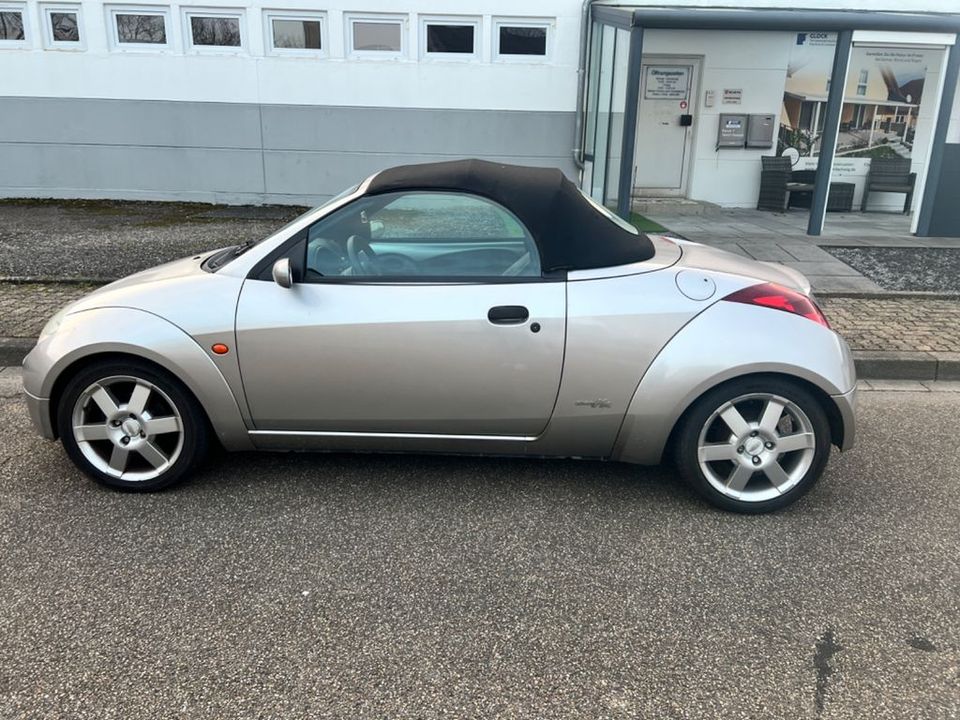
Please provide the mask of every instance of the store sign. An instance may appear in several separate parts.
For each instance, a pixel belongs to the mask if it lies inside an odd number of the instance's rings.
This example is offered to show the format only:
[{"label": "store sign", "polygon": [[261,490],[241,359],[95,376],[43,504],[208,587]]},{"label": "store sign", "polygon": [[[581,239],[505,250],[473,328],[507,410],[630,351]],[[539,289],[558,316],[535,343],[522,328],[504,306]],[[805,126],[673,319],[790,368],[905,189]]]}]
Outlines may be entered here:
[{"label": "store sign", "polygon": [[728,105],[732,104],[735,105],[740,105],[742,102],[742,98],[743,92],[742,88],[725,88],[723,91],[723,104]]},{"label": "store sign", "polygon": [[690,68],[681,66],[647,66],[646,71],[646,77],[644,99],[687,99],[690,77]]},{"label": "store sign", "polygon": [[[854,181],[867,176],[869,170],[870,160],[866,158],[835,158],[831,175],[831,181]],[[818,165],[818,158],[806,157],[800,159],[794,170],[816,170]]]},{"label": "store sign", "polygon": [[720,127],[720,140],[722,145],[727,141],[735,142],[738,146],[742,145],[745,137],[745,129],[743,116],[734,116],[724,118]]},{"label": "store sign", "polygon": [[[863,158],[839,157],[834,160],[831,176],[831,182],[839,182],[850,183],[854,185],[854,206],[859,207],[869,170],[870,159]],[[815,157],[801,157],[794,166],[793,170],[817,170],[819,159]],[[902,206],[902,196],[898,196],[901,200]]]}]

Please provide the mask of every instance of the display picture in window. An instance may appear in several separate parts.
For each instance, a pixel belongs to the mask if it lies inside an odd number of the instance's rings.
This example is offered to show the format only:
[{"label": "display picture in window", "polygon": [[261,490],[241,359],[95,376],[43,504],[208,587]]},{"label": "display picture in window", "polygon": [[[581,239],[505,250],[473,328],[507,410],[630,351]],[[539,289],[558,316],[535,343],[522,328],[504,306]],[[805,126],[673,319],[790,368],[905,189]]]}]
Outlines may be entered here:
[{"label": "display picture in window", "polygon": [[467,54],[474,54],[474,35],[475,27],[471,25],[443,24],[427,24],[427,42],[426,49],[428,53]]},{"label": "display picture in window", "polygon": [[499,51],[501,55],[546,56],[546,41],[547,29],[544,27],[500,26],[499,31]]},{"label": "display picture in window", "polygon": [[161,15],[125,14],[117,14],[115,17],[117,29],[117,38],[120,43],[151,44],[166,44],[166,36],[165,18]]},{"label": "display picture in window", "polygon": [[78,22],[78,17],[76,13],[63,11],[55,11],[49,13],[52,38],[55,42],[63,42],[67,43],[80,41]]},{"label": "display picture in window", "polygon": [[22,13],[18,11],[14,11],[0,10],[0,40],[19,41],[25,39],[23,17]]},{"label": "display picture in window", "polygon": [[[321,31],[321,25],[319,20],[305,20],[273,18],[272,22],[273,42],[275,48],[284,49],[322,50]],[[239,45],[239,31],[237,37]]]},{"label": "display picture in window", "polygon": [[356,21],[352,25],[352,34],[353,50],[361,52],[387,52],[398,53],[402,51],[402,24],[397,22]]}]

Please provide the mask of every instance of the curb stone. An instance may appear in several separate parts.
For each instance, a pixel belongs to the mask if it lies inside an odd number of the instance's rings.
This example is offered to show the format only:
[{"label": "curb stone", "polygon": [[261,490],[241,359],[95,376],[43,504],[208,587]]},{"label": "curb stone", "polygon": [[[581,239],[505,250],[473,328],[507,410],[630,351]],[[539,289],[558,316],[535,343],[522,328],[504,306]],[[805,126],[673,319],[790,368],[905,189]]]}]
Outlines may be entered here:
[{"label": "curb stone", "polygon": [[37,338],[14,338],[0,337],[0,367],[7,366],[20,366],[24,358],[30,351],[36,343]]},{"label": "curb stone", "polygon": [[852,354],[855,362],[858,377],[868,379],[937,380],[960,380],[960,353],[952,352],[888,351],[876,351],[854,350]]},{"label": "curb stone", "polygon": [[[960,352],[867,351],[853,350],[852,354],[855,362],[858,378],[865,379],[935,381],[960,381]],[[32,348],[36,342],[36,338],[0,338],[0,366],[20,366],[24,357]]]}]

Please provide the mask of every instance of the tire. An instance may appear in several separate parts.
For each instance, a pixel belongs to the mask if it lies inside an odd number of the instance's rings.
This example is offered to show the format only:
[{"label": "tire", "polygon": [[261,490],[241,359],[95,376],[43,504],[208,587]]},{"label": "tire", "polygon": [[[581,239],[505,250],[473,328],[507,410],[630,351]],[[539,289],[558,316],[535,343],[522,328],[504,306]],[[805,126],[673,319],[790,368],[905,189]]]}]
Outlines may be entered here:
[{"label": "tire", "polygon": [[677,437],[675,460],[681,478],[709,503],[726,510],[751,514],[771,512],[792,504],[811,488],[822,473],[830,454],[831,436],[828,418],[819,400],[801,384],[781,378],[759,376],[731,381],[712,389],[695,402],[686,415]]},{"label": "tire", "polygon": [[84,368],[68,381],[59,400],[56,419],[59,435],[67,455],[85,473],[101,484],[117,489],[146,492],[160,490],[179,482],[191,472],[205,456],[208,445],[207,420],[199,404],[182,383],[169,373],[143,361],[120,361],[114,360]]}]

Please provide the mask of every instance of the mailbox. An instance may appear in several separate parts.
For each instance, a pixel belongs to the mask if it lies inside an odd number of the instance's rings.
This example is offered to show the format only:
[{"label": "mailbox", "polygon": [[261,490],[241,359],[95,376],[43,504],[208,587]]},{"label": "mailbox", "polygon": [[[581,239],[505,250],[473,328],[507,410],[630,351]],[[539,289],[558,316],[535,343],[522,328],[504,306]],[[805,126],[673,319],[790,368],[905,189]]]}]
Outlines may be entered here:
[{"label": "mailbox", "polygon": [[772,114],[755,114],[749,116],[748,127],[746,141],[746,146],[753,148],[768,148],[773,147],[776,124],[775,116]]},{"label": "mailbox", "polygon": [[725,113],[719,115],[719,124],[717,142],[717,148],[743,148],[746,142],[748,119],[747,114],[733,114]]}]

